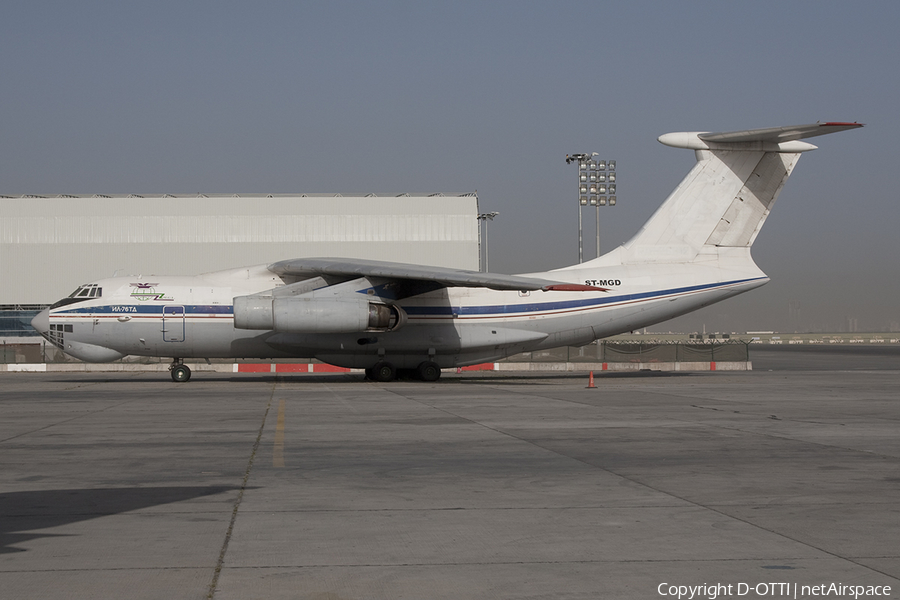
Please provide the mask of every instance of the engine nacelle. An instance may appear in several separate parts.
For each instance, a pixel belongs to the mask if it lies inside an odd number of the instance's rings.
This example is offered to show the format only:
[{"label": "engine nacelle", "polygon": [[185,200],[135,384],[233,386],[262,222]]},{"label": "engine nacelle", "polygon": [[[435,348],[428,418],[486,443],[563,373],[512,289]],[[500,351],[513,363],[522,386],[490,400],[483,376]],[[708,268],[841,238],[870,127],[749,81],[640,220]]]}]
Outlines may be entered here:
[{"label": "engine nacelle", "polygon": [[272,330],[274,326],[272,307],[273,297],[247,296],[242,296],[233,298],[233,307],[234,327],[239,329],[260,330]]},{"label": "engine nacelle", "polygon": [[276,297],[243,296],[234,298],[234,326],[240,329],[269,330],[290,333],[348,333],[368,331],[387,331],[397,329],[406,322],[406,314],[400,307],[396,306],[370,302],[364,298],[356,298]]}]

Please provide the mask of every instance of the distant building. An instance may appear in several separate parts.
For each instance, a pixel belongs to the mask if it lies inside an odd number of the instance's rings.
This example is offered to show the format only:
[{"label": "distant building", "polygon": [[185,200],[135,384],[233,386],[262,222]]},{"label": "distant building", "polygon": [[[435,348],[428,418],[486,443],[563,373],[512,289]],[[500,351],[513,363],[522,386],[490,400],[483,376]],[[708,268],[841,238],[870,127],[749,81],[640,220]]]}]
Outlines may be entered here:
[{"label": "distant building", "polygon": [[117,275],[186,275],[302,257],[353,257],[474,270],[479,268],[478,198],[475,194],[450,195],[344,196],[337,194],[267,195],[216,195],[0,197],[0,269],[4,280],[0,290],[0,337],[28,335],[31,327],[22,327],[38,309],[67,295],[79,285],[92,280]]}]

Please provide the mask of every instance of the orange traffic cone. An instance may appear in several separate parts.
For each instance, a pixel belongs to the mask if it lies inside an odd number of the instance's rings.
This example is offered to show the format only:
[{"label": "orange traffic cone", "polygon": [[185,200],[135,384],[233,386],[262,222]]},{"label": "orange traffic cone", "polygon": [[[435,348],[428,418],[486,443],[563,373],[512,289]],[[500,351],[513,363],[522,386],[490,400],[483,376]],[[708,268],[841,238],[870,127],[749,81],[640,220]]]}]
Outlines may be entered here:
[{"label": "orange traffic cone", "polygon": [[593,371],[590,371],[589,379],[589,383],[588,384],[587,389],[596,388],[596,387],[594,383],[594,376]]}]

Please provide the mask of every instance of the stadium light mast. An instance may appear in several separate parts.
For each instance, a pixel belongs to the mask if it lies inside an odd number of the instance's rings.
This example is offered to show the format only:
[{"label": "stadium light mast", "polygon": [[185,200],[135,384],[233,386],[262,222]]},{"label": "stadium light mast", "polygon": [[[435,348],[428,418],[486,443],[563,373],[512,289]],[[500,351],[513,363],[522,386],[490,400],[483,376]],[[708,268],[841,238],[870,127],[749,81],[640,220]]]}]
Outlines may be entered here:
[{"label": "stadium light mast", "polygon": [[489,213],[482,213],[477,215],[477,218],[481,227],[483,247],[483,260],[482,271],[486,273],[489,269],[488,258],[487,229],[487,220],[493,221],[494,217],[498,216],[500,212],[494,211]]},{"label": "stadium light mast", "polygon": [[597,256],[600,257],[600,206],[613,206],[617,203],[616,188],[616,161],[594,159],[599,154],[595,152],[589,155],[585,153],[567,155],[566,160],[567,164],[578,163],[579,204],[578,211],[578,257],[579,263],[583,263],[583,231],[582,208],[589,205],[596,207],[596,246]]}]

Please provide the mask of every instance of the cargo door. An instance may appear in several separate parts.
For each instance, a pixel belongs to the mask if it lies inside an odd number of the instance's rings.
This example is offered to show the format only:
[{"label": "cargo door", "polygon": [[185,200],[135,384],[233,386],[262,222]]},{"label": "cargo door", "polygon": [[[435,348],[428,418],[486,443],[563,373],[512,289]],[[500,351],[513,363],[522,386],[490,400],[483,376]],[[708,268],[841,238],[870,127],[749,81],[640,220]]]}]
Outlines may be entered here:
[{"label": "cargo door", "polygon": [[163,311],[162,330],[164,342],[185,342],[185,311],[184,306],[164,306]]}]

